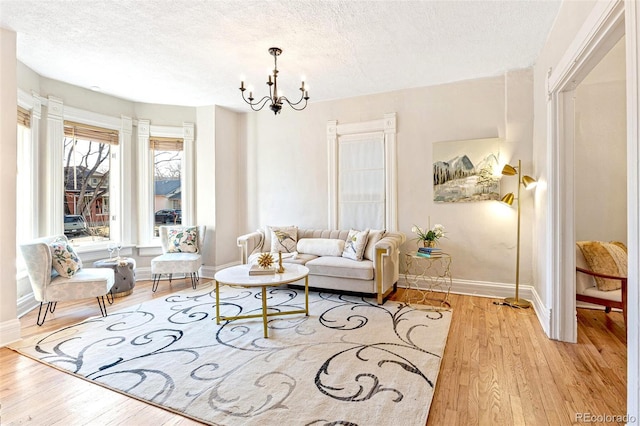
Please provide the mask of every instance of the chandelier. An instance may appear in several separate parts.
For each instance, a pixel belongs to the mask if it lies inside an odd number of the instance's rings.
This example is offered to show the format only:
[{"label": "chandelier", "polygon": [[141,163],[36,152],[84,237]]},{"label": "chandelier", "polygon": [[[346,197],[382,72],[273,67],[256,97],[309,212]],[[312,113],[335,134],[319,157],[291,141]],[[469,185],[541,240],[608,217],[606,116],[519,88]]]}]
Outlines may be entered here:
[{"label": "chandelier", "polygon": [[[285,101],[289,106],[295,110],[300,111],[306,108],[309,97],[308,92],[305,88],[305,84],[303,80],[299,89],[301,92],[301,98],[296,102],[291,102],[287,97],[280,95],[279,97],[277,78],[278,78],[277,57],[282,53],[282,49],[275,47],[271,47],[268,51],[274,58],[274,67],[273,74],[268,76],[268,80],[266,84],[269,86],[269,95],[264,97],[258,101],[254,102],[253,94],[250,90],[248,98],[244,97],[246,89],[244,85],[244,81],[241,81],[240,91],[242,92],[242,97],[245,102],[250,105],[254,111],[259,111],[268,103],[270,103],[269,107],[275,114],[279,114]],[[304,101],[304,105],[300,105]]]}]

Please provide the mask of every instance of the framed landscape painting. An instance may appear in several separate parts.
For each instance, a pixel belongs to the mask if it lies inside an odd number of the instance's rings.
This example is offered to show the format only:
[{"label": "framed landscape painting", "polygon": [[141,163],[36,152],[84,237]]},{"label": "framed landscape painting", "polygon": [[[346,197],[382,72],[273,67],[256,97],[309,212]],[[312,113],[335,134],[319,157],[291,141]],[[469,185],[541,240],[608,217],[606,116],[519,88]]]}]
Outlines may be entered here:
[{"label": "framed landscape painting", "polygon": [[469,202],[491,200],[499,200],[500,170],[497,170],[499,163],[499,154],[501,139],[497,138],[439,142],[433,144],[433,156],[434,202]]}]

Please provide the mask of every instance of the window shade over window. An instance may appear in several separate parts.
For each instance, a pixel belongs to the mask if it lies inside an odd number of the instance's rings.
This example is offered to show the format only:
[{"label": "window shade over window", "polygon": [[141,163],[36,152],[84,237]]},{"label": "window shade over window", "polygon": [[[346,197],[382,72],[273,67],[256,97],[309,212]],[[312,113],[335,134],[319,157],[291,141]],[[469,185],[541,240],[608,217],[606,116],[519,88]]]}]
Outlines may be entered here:
[{"label": "window shade over window", "polygon": [[368,228],[385,229],[385,199],[386,195],[385,182],[384,134],[362,134],[342,136],[339,139],[339,195],[339,212],[338,217],[340,229],[363,229]]},{"label": "window shade over window", "polygon": [[118,131],[84,124],[66,121],[64,123],[64,131],[65,137],[73,138],[116,145],[119,143],[119,135]]},{"label": "window shade over window", "polygon": [[17,121],[18,125],[21,125],[27,128],[30,128],[30,112],[22,107],[18,107],[17,116]]},{"label": "window shade over window", "polygon": [[150,146],[151,149],[157,151],[183,151],[183,139],[171,138],[155,137],[151,136],[149,140]]}]

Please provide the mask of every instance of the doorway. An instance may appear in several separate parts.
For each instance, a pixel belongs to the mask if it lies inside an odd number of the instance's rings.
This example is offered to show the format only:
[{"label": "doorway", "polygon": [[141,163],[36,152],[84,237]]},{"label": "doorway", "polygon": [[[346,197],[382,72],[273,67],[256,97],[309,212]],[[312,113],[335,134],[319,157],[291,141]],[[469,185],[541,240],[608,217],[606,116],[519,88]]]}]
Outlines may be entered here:
[{"label": "doorway", "polygon": [[[627,182],[626,79],[625,39],[624,35],[578,85],[574,91],[574,126],[575,130],[574,173],[575,213],[574,212],[575,241],[616,241],[627,245]],[[576,291],[586,296],[594,294],[588,288],[596,282],[589,275],[579,274],[576,277]],[[615,334],[626,343],[624,327],[607,322],[607,328],[611,334]],[[621,256],[619,261],[621,270],[613,275],[627,276],[626,259]],[[603,310],[602,306],[591,305],[578,301],[576,306]],[[584,319],[591,314],[587,311],[579,311],[578,319]],[[606,292],[612,298],[620,297],[620,291]],[[582,257],[580,249],[575,249],[576,257]],[[583,259],[577,266],[586,266]]]}]

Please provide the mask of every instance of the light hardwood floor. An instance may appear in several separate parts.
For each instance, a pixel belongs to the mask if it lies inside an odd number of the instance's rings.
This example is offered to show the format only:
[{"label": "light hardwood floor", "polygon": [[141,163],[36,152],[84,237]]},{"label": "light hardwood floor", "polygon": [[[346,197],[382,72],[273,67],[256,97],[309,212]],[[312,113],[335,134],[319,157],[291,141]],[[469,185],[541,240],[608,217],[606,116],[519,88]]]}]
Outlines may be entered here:
[{"label": "light hardwood floor", "polygon": [[[427,425],[564,425],[577,424],[576,413],[589,413],[593,415],[624,415],[626,405],[626,344],[624,324],[621,313],[606,314],[601,311],[579,310],[579,342],[575,345],[546,339],[533,310],[520,310],[494,304],[495,299],[456,295],[450,298],[454,314]],[[199,423],[109,390],[44,365],[4,348],[0,348],[0,425],[194,425]],[[69,325],[99,313],[95,299],[79,303],[59,303],[55,313],[42,327],[35,326],[36,310],[21,318],[23,337]],[[138,282],[132,295],[117,299],[108,309],[112,311],[190,287],[187,281],[177,280],[170,286],[163,281],[157,294],[151,293],[151,282]],[[404,290],[400,289],[391,299],[402,300]]]}]

